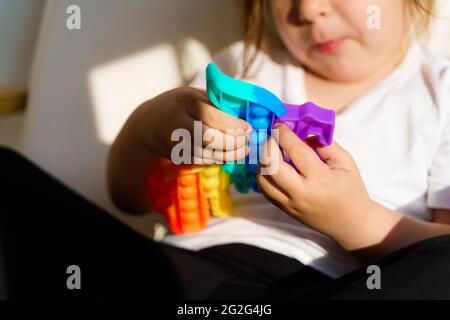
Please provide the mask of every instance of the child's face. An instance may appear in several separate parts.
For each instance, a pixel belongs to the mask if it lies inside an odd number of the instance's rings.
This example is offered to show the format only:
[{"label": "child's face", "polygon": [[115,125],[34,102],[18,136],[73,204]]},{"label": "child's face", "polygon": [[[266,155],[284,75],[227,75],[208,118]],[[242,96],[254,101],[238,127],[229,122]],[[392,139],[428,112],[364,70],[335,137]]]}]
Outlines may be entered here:
[{"label": "child's face", "polygon": [[[405,46],[408,42],[410,20],[408,6],[410,0],[271,0],[271,7],[276,27],[283,42],[294,58],[312,72],[322,77],[336,81],[357,81],[368,77],[380,68],[390,65],[394,66],[403,57]],[[380,23],[379,29],[369,28],[368,24],[375,27],[378,19]]]}]

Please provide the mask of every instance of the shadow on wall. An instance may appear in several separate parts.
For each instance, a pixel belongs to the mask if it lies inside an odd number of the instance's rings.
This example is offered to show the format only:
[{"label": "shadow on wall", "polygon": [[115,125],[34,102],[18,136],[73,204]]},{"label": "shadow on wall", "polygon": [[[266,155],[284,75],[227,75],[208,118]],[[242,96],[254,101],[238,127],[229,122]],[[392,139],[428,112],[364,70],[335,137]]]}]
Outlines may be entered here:
[{"label": "shadow on wall", "polygon": [[7,0],[0,0],[0,85],[17,86],[23,88],[27,87],[29,71],[34,50],[37,32],[44,2],[43,0],[35,0],[31,1],[25,0],[17,0],[13,1]]},{"label": "shadow on wall", "polygon": [[[132,0],[125,2],[121,0],[88,0],[66,1],[48,0],[32,72],[29,108],[26,116],[25,131],[21,148],[24,153],[47,171],[84,196],[129,224],[140,232],[150,234],[155,217],[128,217],[119,212],[111,203],[106,192],[105,173],[108,148],[127,116],[142,102],[161,92],[183,84],[192,74],[193,67],[203,65],[210,56],[236,39],[238,20],[236,13],[237,2],[226,0],[209,1],[199,0],[180,1],[174,0]],[[81,30],[70,30],[66,29],[67,7],[74,4],[81,8]],[[161,220],[159,214],[156,219]]]}]

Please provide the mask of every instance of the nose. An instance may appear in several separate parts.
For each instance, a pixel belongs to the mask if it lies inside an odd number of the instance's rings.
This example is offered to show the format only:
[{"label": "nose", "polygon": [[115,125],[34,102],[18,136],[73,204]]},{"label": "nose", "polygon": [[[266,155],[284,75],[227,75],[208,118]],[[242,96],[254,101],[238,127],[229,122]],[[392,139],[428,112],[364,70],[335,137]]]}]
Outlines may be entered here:
[{"label": "nose", "polygon": [[332,13],[333,9],[332,5],[329,0],[300,0],[299,9],[299,14],[303,22],[314,23],[317,19],[327,17]]}]

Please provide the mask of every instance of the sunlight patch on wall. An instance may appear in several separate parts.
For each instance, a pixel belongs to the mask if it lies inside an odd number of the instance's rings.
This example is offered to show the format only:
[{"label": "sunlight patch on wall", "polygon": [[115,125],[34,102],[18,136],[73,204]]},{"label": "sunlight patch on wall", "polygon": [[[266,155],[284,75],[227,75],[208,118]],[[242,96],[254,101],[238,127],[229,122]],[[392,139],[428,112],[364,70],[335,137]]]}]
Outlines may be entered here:
[{"label": "sunlight patch on wall", "polygon": [[188,38],[184,40],[180,50],[182,75],[184,80],[189,80],[193,78],[198,72],[203,72],[208,64],[211,60],[211,54],[204,45],[196,39],[192,38]]},{"label": "sunlight patch on wall", "polygon": [[180,85],[182,81],[179,68],[178,56],[171,45],[159,45],[148,50],[119,59],[97,67],[90,71],[88,77],[89,86],[93,104],[93,111],[98,132],[98,139],[109,145],[113,141],[122,126],[133,110],[143,102],[165,91]]}]

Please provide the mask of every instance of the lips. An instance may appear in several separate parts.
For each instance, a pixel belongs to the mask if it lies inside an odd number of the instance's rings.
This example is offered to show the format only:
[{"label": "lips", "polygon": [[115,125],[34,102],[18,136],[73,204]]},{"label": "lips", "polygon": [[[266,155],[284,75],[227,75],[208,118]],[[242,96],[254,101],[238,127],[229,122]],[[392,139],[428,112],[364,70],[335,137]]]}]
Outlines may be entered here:
[{"label": "lips", "polygon": [[322,53],[332,53],[334,52],[342,46],[346,39],[347,38],[341,37],[343,38],[338,38],[327,41],[322,43],[318,43],[314,45],[314,49]]}]

